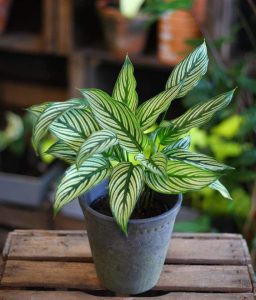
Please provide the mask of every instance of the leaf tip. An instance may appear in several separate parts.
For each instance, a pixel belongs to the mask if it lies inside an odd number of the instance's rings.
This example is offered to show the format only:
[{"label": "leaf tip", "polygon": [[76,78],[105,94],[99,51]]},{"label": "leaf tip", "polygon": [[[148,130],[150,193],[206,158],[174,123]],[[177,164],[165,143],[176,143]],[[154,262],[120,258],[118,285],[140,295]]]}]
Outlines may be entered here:
[{"label": "leaf tip", "polygon": [[53,213],[54,219],[56,217],[59,212],[60,208],[61,207],[57,207],[55,204],[53,207]]}]

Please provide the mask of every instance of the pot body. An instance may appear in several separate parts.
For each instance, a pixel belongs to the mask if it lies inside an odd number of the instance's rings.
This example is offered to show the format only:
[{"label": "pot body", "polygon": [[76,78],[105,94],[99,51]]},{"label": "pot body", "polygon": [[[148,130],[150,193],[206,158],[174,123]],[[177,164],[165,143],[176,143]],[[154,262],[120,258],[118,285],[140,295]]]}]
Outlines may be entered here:
[{"label": "pot body", "polygon": [[158,57],[161,62],[172,64],[176,64],[186,57],[186,55],[194,48],[188,44],[189,40],[197,39],[201,37],[201,34],[197,23],[194,17],[190,11],[177,10],[175,11],[171,11],[166,13],[160,18],[158,26]]},{"label": "pot body", "polygon": [[108,6],[108,1],[98,1],[97,4],[98,11],[101,18],[102,28],[103,26],[103,32],[107,48],[113,52],[120,57],[124,57],[127,53],[133,55],[141,53],[143,50],[147,39],[148,27],[146,24],[150,18],[146,15],[139,15],[132,19],[129,19],[123,16],[118,9],[114,7]]},{"label": "pot body", "polygon": [[108,182],[104,181],[100,186],[79,198],[80,204],[85,215],[86,225],[89,240],[96,269],[97,274],[101,282],[110,290],[123,295],[136,294],[144,292],[150,289],[157,283],[165,260],[176,217],[180,209],[182,201],[182,195],[177,196],[173,208],[161,215],[146,219],[129,220],[128,229],[128,236],[125,236],[118,227],[113,218],[101,214],[91,208],[90,204],[99,197],[107,194],[107,190]]}]

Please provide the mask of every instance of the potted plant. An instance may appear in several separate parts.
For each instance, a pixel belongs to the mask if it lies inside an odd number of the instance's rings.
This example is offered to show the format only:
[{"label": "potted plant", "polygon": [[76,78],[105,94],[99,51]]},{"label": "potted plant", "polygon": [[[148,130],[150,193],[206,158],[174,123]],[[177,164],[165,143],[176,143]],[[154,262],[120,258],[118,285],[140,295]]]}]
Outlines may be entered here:
[{"label": "potted plant", "polygon": [[[189,151],[189,132],[191,128],[203,125],[212,118],[215,113],[228,105],[231,100],[234,91],[229,91],[191,108],[181,116],[171,121],[164,119],[172,101],[185,95],[195,86],[206,72],[208,61],[206,46],[204,42],[175,67],[167,81],[164,91],[138,106],[138,96],[136,92],[136,82],[131,61],[127,57],[117,79],[112,96],[99,89],[81,89],[82,98],[61,102],[54,102],[34,107],[31,110],[38,115],[32,139],[35,150],[38,151],[41,140],[49,129],[59,140],[46,151],[71,163],[59,184],[56,193],[54,207],[55,214],[66,204],[78,196],[84,212],[89,239],[98,277],[107,288],[120,294],[136,294],[151,289],[158,280],[166,255],[175,219],[181,204],[182,193],[203,188],[207,186],[219,191],[223,196],[229,198],[228,192],[218,179],[228,167],[207,156]],[[158,193],[172,195],[172,197],[158,198]]]},{"label": "potted plant", "polygon": [[[180,62],[189,52],[193,50],[193,41],[201,39],[202,35],[200,29],[200,25],[204,20],[206,12],[206,0],[188,0],[176,1],[170,0],[166,2],[166,8],[163,10],[159,19],[157,31],[158,43],[157,51],[158,57],[161,62],[174,65]],[[157,2],[157,0],[150,0],[153,2]]]},{"label": "potted plant", "polygon": [[[29,141],[30,141],[33,120],[29,114],[26,114],[22,117],[10,111],[2,111],[0,118],[1,122],[0,127],[0,200],[9,203],[13,203],[21,205],[34,206],[38,206],[46,195],[48,187],[55,177],[60,174],[63,169],[58,165],[50,163],[55,158],[43,155],[43,162],[34,155],[34,152]],[[50,142],[49,138],[45,140],[44,144]]]},{"label": "potted plant", "polygon": [[96,4],[99,15],[101,19],[103,32],[106,42],[107,48],[117,55],[123,57],[127,52],[131,55],[139,54],[143,51],[146,41],[148,33],[149,25],[165,12],[170,9],[187,8],[188,6],[187,1],[191,2],[193,0],[176,0],[169,2],[162,0],[97,0]]}]

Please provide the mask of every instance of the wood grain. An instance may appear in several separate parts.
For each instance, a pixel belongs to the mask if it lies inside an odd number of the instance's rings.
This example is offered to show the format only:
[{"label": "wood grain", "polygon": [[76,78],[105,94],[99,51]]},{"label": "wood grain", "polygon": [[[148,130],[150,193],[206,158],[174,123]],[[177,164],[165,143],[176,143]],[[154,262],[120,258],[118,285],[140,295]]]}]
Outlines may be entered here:
[{"label": "wood grain", "polygon": [[[53,287],[58,288],[71,288],[100,290],[102,287],[97,278],[93,263],[63,262],[27,261],[7,260],[1,284],[6,287],[40,287],[49,288]],[[198,291],[203,292],[207,291],[218,292],[252,292],[252,287],[250,277],[247,266],[212,266],[190,265],[165,265],[159,280],[154,289],[158,290],[173,291]]]},{"label": "wood grain", "polygon": [[73,291],[29,291],[9,290],[3,291],[3,289],[0,293],[0,299],[3,300],[40,300],[77,300],[94,300],[98,299],[113,300],[144,300],[148,299],[157,300],[254,300],[253,294],[249,293],[243,293],[239,294],[235,293],[225,294],[216,293],[212,294],[208,293],[170,293],[166,295],[151,298],[145,297],[104,297],[93,296],[83,292]]},{"label": "wood grain", "polygon": [[[68,234],[55,233],[46,235],[45,232],[38,232],[23,234],[12,234],[12,243],[8,255],[8,259],[39,260],[43,260],[47,261],[51,260],[76,261],[90,262],[92,261],[90,248],[86,231],[79,232]],[[231,265],[242,265],[246,264],[248,259],[243,250],[241,239],[218,239],[215,235],[210,239],[210,235],[205,239],[192,238],[188,235],[183,238],[178,235],[173,237],[167,256],[166,263],[188,264],[213,264],[222,265],[226,264]]]},{"label": "wood grain", "polygon": [[67,99],[67,92],[65,88],[59,87],[49,86],[41,84],[34,84],[22,83],[13,81],[1,80],[0,84],[1,96],[1,103],[2,103],[11,107],[22,107],[23,109],[29,106],[34,104],[38,104],[46,101],[46,99],[50,101],[62,101]]}]

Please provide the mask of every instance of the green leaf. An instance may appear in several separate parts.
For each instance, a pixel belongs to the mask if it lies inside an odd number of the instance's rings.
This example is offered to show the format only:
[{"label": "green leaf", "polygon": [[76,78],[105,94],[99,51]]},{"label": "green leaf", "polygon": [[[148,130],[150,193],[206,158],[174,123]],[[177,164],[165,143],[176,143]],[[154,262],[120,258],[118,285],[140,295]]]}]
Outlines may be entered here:
[{"label": "green leaf", "polygon": [[68,168],[57,189],[55,198],[54,207],[55,215],[62,207],[70,202],[93,187],[104,179],[110,175],[110,167],[108,162],[104,159],[102,155],[97,154],[91,157],[82,164],[79,170],[77,170],[76,165],[73,165],[69,168]]},{"label": "green leaf", "polygon": [[166,194],[175,194],[184,193],[190,191],[202,189],[218,179],[220,175],[211,171],[203,169],[187,163],[179,161],[167,161],[167,171],[168,177],[159,176],[152,173],[147,172],[145,178],[146,184],[152,189],[158,192]]},{"label": "green leaf", "polygon": [[160,128],[158,133],[161,143],[165,145],[173,142],[182,135],[188,133],[190,129],[201,126],[209,121],[217,111],[221,110],[229,104],[233,96],[234,90],[233,90],[226,93],[224,93],[204,103],[201,103],[194,106],[182,115],[179,117],[171,121],[165,121],[160,124]]},{"label": "green leaf", "polygon": [[170,105],[172,101],[176,98],[179,93],[181,86],[180,84],[169,89],[164,91],[152,98],[141,104],[138,108],[136,112],[137,119],[139,120],[140,126],[143,131],[144,131],[155,123],[160,114],[166,111]]},{"label": "green leaf", "polygon": [[232,198],[229,192],[223,184],[218,180],[216,180],[216,181],[209,185],[209,188],[213,189],[217,191],[225,198],[232,200]]},{"label": "green leaf", "polygon": [[135,117],[131,110],[124,104],[113,99],[106,93],[100,90],[94,89],[86,89],[81,91],[87,100],[98,123],[103,129],[106,129],[114,132],[117,136],[120,146],[129,152],[134,153],[138,152],[142,152],[144,147],[147,143],[147,137],[143,134]]},{"label": "green leaf", "polygon": [[189,135],[185,137],[177,140],[177,141],[169,145],[164,148],[163,148],[161,152],[162,152],[167,155],[168,155],[169,152],[174,150],[175,149],[181,149],[188,150],[190,146],[190,143],[191,139]]},{"label": "green leaf", "polygon": [[110,205],[113,215],[115,219],[121,228],[124,233],[127,234],[127,227],[128,221],[132,213],[138,199],[142,191],[144,184],[144,175],[142,167],[138,165],[136,166],[128,162],[122,162],[117,165],[113,170],[111,176],[109,185]]},{"label": "green leaf", "polygon": [[193,87],[197,85],[200,80],[207,70],[208,64],[207,48],[205,42],[198,47],[192,52],[181,62],[175,67],[167,81],[166,85],[166,89],[169,89],[177,85],[182,82],[182,86],[177,97],[181,98],[186,95],[188,91],[190,91]]},{"label": "green leaf", "polygon": [[133,112],[136,110],[138,103],[138,96],[136,90],[136,80],[133,73],[134,69],[132,64],[128,56],[126,56],[126,58],[122,68],[115,84],[112,96],[116,101],[119,101],[125,103]]},{"label": "green leaf", "polygon": [[164,153],[166,154],[169,160],[180,161],[182,161],[189,164],[197,166],[204,169],[219,172],[223,171],[227,169],[234,169],[224,164],[218,162],[214,159],[211,157],[202,154],[180,149],[175,149],[173,150],[165,151]]},{"label": "green leaf", "polygon": [[99,129],[99,127],[97,123],[94,119],[91,112],[87,109],[76,109],[76,108],[66,112],[62,115],[50,125],[49,129],[56,137],[63,141],[76,151],[78,151],[80,147],[84,142],[86,138]]},{"label": "green leaf", "polygon": [[74,164],[75,162],[77,153],[75,151],[62,141],[59,141],[54,144],[48,149],[47,149],[46,153],[51,155],[55,157],[63,160],[70,164]]},{"label": "green leaf", "polygon": [[41,140],[45,135],[46,134],[51,123],[59,117],[65,112],[73,108],[81,108],[86,107],[87,104],[86,104],[85,100],[77,99],[73,99],[65,102],[54,102],[49,104],[39,117],[37,121],[33,130],[32,143],[37,153],[39,149],[39,144]]},{"label": "green leaf", "polygon": [[160,152],[158,152],[154,154],[148,159],[146,159],[144,155],[141,153],[135,156],[135,159],[141,162],[142,165],[151,172],[158,175],[162,176],[166,176],[167,174],[167,160],[166,156],[162,153]]},{"label": "green leaf", "polygon": [[76,161],[77,165],[77,167],[80,167],[83,162],[87,159],[93,155],[97,153],[101,153],[107,150],[114,145],[116,145],[118,142],[116,135],[112,132],[108,130],[101,130],[91,134],[88,138],[81,146],[78,153]]}]

